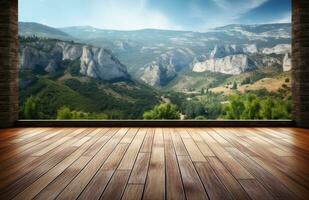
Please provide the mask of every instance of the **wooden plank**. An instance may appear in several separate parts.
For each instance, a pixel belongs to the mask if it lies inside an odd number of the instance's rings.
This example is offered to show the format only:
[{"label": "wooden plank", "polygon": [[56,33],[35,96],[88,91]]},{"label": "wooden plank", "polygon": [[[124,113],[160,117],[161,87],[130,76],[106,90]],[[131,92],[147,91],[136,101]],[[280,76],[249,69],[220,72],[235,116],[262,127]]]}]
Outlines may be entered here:
[{"label": "wooden plank", "polygon": [[170,129],[164,129],[163,131],[164,135],[165,151],[165,157],[166,167],[165,165],[166,171],[166,199],[177,200],[179,200],[186,199],[183,186],[179,167],[178,162],[176,155],[171,137]]},{"label": "wooden plank", "polygon": [[[40,176],[47,172],[56,165],[79,148],[75,147],[72,147],[71,143],[73,143],[80,138],[77,137],[67,142],[59,148],[57,149],[51,154],[45,158],[44,156],[42,159],[38,160],[38,167],[36,168],[32,171],[30,170],[34,168],[32,165],[28,170],[32,172],[30,172],[25,175],[21,174],[15,174],[5,181],[0,182],[5,184],[5,183],[13,180],[15,179],[17,180],[13,183],[1,189],[4,191],[2,195],[8,198],[9,197],[13,197],[23,190],[30,184],[31,184],[37,180]],[[20,176],[24,176],[22,178],[18,178]],[[26,174],[26,170],[25,172],[21,172],[23,173]]]},{"label": "wooden plank", "polygon": [[108,158],[98,171],[98,172],[91,180],[80,195],[78,199],[82,200],[85,199],[99,199],[101,195],[106,187],[110,179],[113,175],[119,164],[124,154],[128,147],[128,144],[124,143],[120,143],[110,155]]},{"label": "wooden plank", "polygon": [[165,169],[164,148],[160,147],[156,147],[152,149],[150,164],[148,173],[146,183],[143,199],[151,199],[158,200],[165,199]]},{"label": "wooden plank", "polygon": [[231,172],[237,179],[252,179],[253,177],[247,170],[230,155],[223,147],[214,140],[211,136],[206,133],[200,132],[200,135],[209,146],[214,153],[220,160]]},{"label": "wooden plank", "polygon": [[141,153],[151,153],[152,146],[153,142],[154,134],[154,129],[147,129],[147,133],[145,137],[144,141],[140,150]]},{"label": "wooden plank", "polygon": [[132,170],[134,163],[137,157],[139,151],[144,139],[147,130],[145,129],[139,129],[134,139],[130,145],[120,164],[118,168],[120,170]]},{"label": "wooden plank", "polygon": [[195,166],[198,173],[202,181],[205,188],[210,199],[215,200],[219,200],[223,199],[227,200],[232,199],[232,196],[231,195],[222,183],[213,170],[208,162],[204,162],[202,163],[195,163]]},{"label": "wooden plank", "polygon": [[241,185],[242,185],[246,192],[248,193],[252,200],[262,200],[260,199],[267,200],[272,200],[276,199],[260,184],[257,180],[252,180],[253,179],[249,180],[241,180],[239,181]]},{"label": "wooden plank", "polygon": [[225,147],[229,147],[232,145],[229,142],[220,135],[221,132],[225,132],[225,130],[223,129],[215,128],[211,129],[214,131],[209,132],[209,135],[215,139],[221,146]]},{"label": "wooden plank", "polygon": [[251,158],[266,170],[270,173],[275,176],[287,187],[295,194],[301,199],[307,199],[309,192],[307,188],[300,183],[294,182],[296,181],[292,179],[287,175],[276,168],[273,164],[266,161],[258,157],[251,157]]},{"label": "wooden plank", "polygon": [[250,198],[239,183],[217,158],[213,157],[210,157],[206,159],[208,159],[209,163],[214,171],[218,177],[228,190],[235,200],[236,199],[242,199],[249,200]]},{"label": "wooden plank", "polygon": [[[112,129],[104,133],[101,133],[101,138],[100,138],[78,159],[70,166],[63,172],[52,182],[43,190],[36,196],[36,199],[41,199],[48,200],[55,199],[62,191],[80,172],[87,164],[102,148],[110,139],[117,130],[118,129]],[[59,187],[60,184],[63,188]]]},{"label": "wooden plank", "polygon": [[234,148],[228,148],[228,151],[252,173],[256,179],[257,179],[264,184],[262,185],[271,192],[271,194],[277,198],[282,199],[297,199],[295,195],[290,192],[277,178],[265,170],[260,166],[236,149]]},{"label": "wooden plank", "polygon": [[203,140],[199,134],[198,133],[197,129],[188,129],[188,132],[193,139],[203,155],[206,157],[212,156],[216,156],[214,154],[209,147]]},{"label": "wooden plank", "polygon": [[80,194],[98,170],[112,152],[117,145],[121,140],[122,138],[126,133],[127,132],[122,130],[124,129],[120,129],[111,140],[107,142],[103,148],[99,151],[85,167],[74,179],[60,194],[57,198],[58,199],[68,200],[71,199],[76,199]]},{"label": "wooden plank", "polygon": [[130,144],[135,136],[138,130],[138,128],[130,128],[126,134],[122,139],[120,142],[121,143],[126,143]]},{"label": "wooden plank", "polygon": [[206,160],[202,153],[201,152],[198,147],[194,142],[192,139],[183,139],[184,144],[193,162],[205,162]]},{"label": "wooden plank", "polygon": [[199,177],[189,156],[178,156],[178,160],[181,173],[184,187],[187,200],[191,200],[189,199],[195,200],[208,199],[208,197],[201,181]]},{"label": "wooden plank", "polygon": [[[187,199],[243,199],[307,199],[309,192],[309,166],[308,144],[309,138],[307,129],[281,128],[204,128],[169,128],[150,128],[146,129],[110,128],[43,128],[35,129],[31,128],[23,129],[4,129],[0,138],[0,161],[0,182],[0,199],[40,199],[44,200],[61,199],[97,199],[101,198],[122,199]],[[240,178],[243,168],[250,174],[251,178]],[[199,158],[206,158],[203,162],[196,158],[196,151]],[[243,167],[238,173],[237,165]],[[119,168],[120,164],[127,167]],[[124,173],[124,176],[117,173]]]},{"label": "wooden plank", "polygon": [[139,153],[130,177],[129,182],[131,184],[145,184],[148,170],[149,166],[150,156],[152,154],[148,153]]},{"label": "wooden plank", "polygon": [[111,180],[103,194],[100,199],[103,200],[109,200],[113,199],[114,200],[120,200],[123,194],[130,174],[130,171],[128,170],[117,170],[113,176]]},{"label": "wooden plank", "polygon": [[144,185],[134,184],[128,184],[125,190],[124,194],[122,198],[122,200],[141,200],[143,193]]},{"label": "wooden plank", "polygon": [[175,148],[176,154],[179,156],[183,156],[188,155],[188,153],[179,134],[173,129],[171,129],[172,140]]},{"label": "wooden plank", "polygon": [[163,132],[162,128],[155,128],[155,131],[153,144],[153,148],[164,148],[164,143]]},{"label": "wooden plank", "polygon": [[[17,196],[13,199],[22,199],[20,200],[32,199],[43,189],[58,176],[68,167],[84,153],[97,139],[98,138],[94,138],[94,140],[90,140],[90,141],[86,143],[80,148],[57,165],[42,176],[22,192]],[[85,137],[89,139],[91,137]],[[84,142],[83,138],[80,140],[83,140]],[[101,133],[99,132],[98,132],[96,133]]]}]

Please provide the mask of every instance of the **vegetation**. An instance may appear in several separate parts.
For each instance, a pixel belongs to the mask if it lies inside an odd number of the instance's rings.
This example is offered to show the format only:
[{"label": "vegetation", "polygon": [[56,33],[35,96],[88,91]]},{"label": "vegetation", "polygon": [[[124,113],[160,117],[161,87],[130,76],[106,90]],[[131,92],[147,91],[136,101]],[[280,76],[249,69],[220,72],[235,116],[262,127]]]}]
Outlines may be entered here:
[{"label": "vegetation", "polygon": [[58,108],[57,115],[57,119],[59,120],[80,119],[84,119],[82,120],[90,119],[88,120],[95,119],[100,119],[100,120],[104,119],[108,119],[108,115],[107,115],[103,113],[98,114],[96,113],[88,113],[80,111],[72,111],[69,107],[65,106],[64,106],[59,109]]},{"label": "vegetation", "polygon": [[42,114],[40,113],[38,105],[38,101],[32,96],[30,96],[26,101],[22,107],[21,110],[20,114],[23,119],[38,119],[40,118]]},{"label": "vegetation", "polygon": [[229,103],[225,106],[222,117],[226,119],[241,120],[251,119],[255,120],[262,119],[291,119],[291,101],[287,101],[279,99],[275,99],[270,97],[263,98],[265,99],[259,98],[253,94],[248,94],[243,96],[237,95],[233,95],[229,97]]},{"label": "vegetation", "polygon": [[[72,61],[68,60],[58,61],[56,71],[47,73],[44,66],[37,66],[33,69],[20,71],[20,119],[27,119],[111,119],[127,119],[168,120],[184,118],[186,119],[205,120],[228,119],[240,120],[283,119],[291,119],[291,81],[289,73],[280,71],[279,68],[269,69],[264,68],[234,76],[217,73],[197,73],[190,71],[185,71],[178,75],[166,86],[158,90],[132,80],[101,81],[80,75],[80,59]],[[272,92],[266,90],[245,91],[253,88],[258,81],[263,82],[265,77],[280,80],[278,85],[281,89]],[[21,45],[32,45],[38,41],[43,41],[47,43],[52,43],[59,40],[53,39],[47,39],[29,36],[19,38]],[[214,93],[212,89],[223,86],[225,93]],[[170,103],[159,103],[160,96],[166,98]],[[51,51],[47,48],[43,48],[39,51]],[[135,60],[131,62],[141,62]]]},{"label": "vegetation", "polygon": [[167,120],[180,119],[180,113],[176,105],[164,103],[165,104],[156,105],[152,110],[148,111],[147,111],[143,114],[143,118],[147,120],[155,120],[153,119],[162,120]]}]

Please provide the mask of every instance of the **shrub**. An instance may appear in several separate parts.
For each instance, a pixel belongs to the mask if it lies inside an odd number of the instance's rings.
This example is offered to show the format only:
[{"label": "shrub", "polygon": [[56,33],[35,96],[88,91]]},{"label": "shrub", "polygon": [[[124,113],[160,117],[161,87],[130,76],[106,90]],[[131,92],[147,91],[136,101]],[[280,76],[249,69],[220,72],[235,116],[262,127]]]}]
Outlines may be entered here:
[{"label": "shrub", "polygon": [[157,105],[152,109],[153,110],[147,111],[143,114],[143,118],[147,120],[159,119],[163,120],[164,119],[180,119],[180,113],[176,105],[164,103],[164,104]]}]

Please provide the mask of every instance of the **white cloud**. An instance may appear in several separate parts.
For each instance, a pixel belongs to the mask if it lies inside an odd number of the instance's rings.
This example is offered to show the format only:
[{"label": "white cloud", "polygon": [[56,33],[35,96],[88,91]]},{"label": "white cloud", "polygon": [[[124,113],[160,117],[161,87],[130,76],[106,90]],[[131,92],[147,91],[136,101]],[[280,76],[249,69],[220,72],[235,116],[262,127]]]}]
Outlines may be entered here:
[{"label": "white cloud", "polygon": [[228,0],[213,0],[217,5],[223,9],[228,11],[233,14],[242,14],[247,12],[260,6],[269,0],[232,0],[234,1]]},{"label": "white cloud", "polygon": [[292,19],[291,13],[289,12],[285,13],[284,13],[282,17],[276,20],[275,20],[272,22],[270,23],[291,23]]},{"label": "white cloud", "polygon": [[269,0],[212,0],[217,6],[219,8],[214,10],[216,11],[202,9],[196,4],[192,4],[192,12],[194,16],[200,19],[203,19],[204,23],[204,30],[206,30],[210,28],[227,25],[227,24],[231,24],[238,23],[240,18],[242,17],[242,15],[254,9],[259,7],[263,4]]},{"label": "white cloud", "polygon": [[167,16],[165,16],[162,12],[151,10],[146,7],[147,0],[110,0],[105,0],[103,5],[102,1],[98,1],[95,7],[88,23],[92,25],[100,28],[122,30],[132,30],[148,28],[161,29],[181,29],[181,27],[175,25],[170,22]]}]

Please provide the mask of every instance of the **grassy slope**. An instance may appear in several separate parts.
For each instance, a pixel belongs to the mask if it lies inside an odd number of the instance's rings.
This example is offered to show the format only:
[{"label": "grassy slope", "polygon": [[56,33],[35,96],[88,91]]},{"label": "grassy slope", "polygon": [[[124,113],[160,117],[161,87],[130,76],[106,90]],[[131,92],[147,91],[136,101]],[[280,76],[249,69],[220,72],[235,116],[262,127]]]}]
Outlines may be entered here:
[{"label": "grassy slope", "polygon": [[[226,85],[221,85],[217,87],[210,89],[210,91],[217,93],[221,93],[221,92],[227,95],[228,95],[237,91],[241,92],[245,92],[249,90],[255,91],[258,90],[265,89],[270,92],[275,92],[279,90],[284,85],[291,87],[291,73],[289,72],[280,72],[269,75],[271,74],[257,75],[260,77],[253,82],[254,83],[248,84],[240,85],[241,81],[245,79],[244,78],[249,76],[248,74],[244,74],[237,76],[231,78],[227,80],[225,84],[231,83],[235,81],[236,82],[238,83],[238,87],[237,90],[232,90],[226,87]],[[290,81],[286,82],[287,78]]]},{"label": "grassy slope", "polygon": [[199,91],[203,88],[212,88],[220,85],[228,78],[232,76],[218,73],[210,73],[206,72],[204,73],[186,72],[182,73],[184,74],[180,74],[166,86],[162,89],[166,90],[164,91],[171,90],[180,92],[184,90],[190,90]]},{"label": "grassy slope", "polygon": [[66,71],[62,76],[54,80],[47,76],[36,76],[36,80],[31,84],[20,92],[20,103],[22,106],[28,96],[32,96],[37,97],[42,111],[43,111],[45,118],[56,118],[56,111],[62,106],[67,106],[74,110],[99,113],[107,113],[111,118],[120,119],[130,119],[141,118],[144,111],[149,109],[153,106],[158,103],[157,93],[148,87],[138,83],[132,82],[121,82],[115,83],[103,82],[84,77],[77,77],[69,75]]}]

